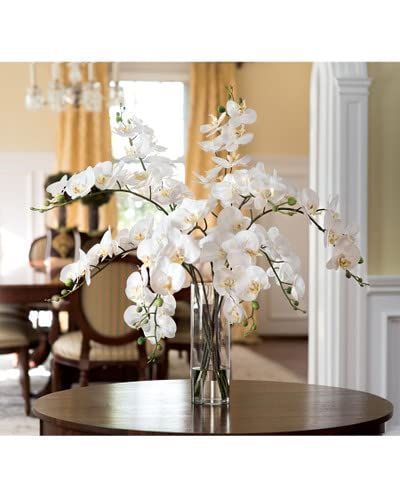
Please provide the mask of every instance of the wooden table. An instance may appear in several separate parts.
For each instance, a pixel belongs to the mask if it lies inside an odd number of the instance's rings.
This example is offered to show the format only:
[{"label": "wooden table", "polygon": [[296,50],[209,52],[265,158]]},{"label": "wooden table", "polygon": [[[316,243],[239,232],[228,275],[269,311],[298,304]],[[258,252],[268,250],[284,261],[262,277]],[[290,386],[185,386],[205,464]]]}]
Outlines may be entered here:
[{"label": "wooden table", "polygon": [[148,381],[93,385],[50,394],[39,399],[34,406],[34,414],[41,419],[41,435],[200,435],[281,435],[294,434],[343,435],[360,434],[377,435],[384,432],[385,423],[392,417],[393,405],[385,399],[367,393],[331,387],[290,383],[250,381],[232,381],[230,407],[193,406],[190,402],[190,382],[186,380],[165,381]]}]

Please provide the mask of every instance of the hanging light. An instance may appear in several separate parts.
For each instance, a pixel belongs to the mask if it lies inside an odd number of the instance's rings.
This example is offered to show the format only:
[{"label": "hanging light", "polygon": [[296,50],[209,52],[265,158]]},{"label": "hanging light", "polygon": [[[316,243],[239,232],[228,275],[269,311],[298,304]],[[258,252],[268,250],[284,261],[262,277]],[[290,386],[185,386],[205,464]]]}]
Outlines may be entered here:
[{"label": "hanging light", "polygon": [[65,87],[61,82],[60,67],[60,63],[52,63],[52,79],[48,86],[47,101],[50,108],[53,111],[59,112],[64,110],[66,106],[65,93]]},{"label": "hanging light", "polygon": [[[47,104],[52,111],[59,112],[65,110],[68,105],[84,109],[90,112],[101,112],[104,98],[101,83],[95,79],[95,63],[91,62],[87,63],[88,73],[88,81],[83,84],[82,71],[82,65],[86,63],[75,62],[68,63],[68,84],[63,84],[63,80],[61,77],[61,63],[52,63],[51,72],[51,80],[48,85],[46,101],[40,88],[37,83],[36,67],[36,63],[31,63],[30,68],[30,84],[27,90],[25,98],[25,103],[26,109],[33,111],[40,110]],[[110,102],[118,105],[123,102],[123,90],[118,81],[118,67],[117,63],[113,63],[113,67],[112,82],[109,87],[109,92]]]},{"label": "hanging light", "polygon": [[37,84],[36,63],[31,63],[30,68],[30,85],[27,90],[25,98],[25,105],[28,110],[33,111],[37,111],[43,108],[45,102],[44,97],[39,86]]}]

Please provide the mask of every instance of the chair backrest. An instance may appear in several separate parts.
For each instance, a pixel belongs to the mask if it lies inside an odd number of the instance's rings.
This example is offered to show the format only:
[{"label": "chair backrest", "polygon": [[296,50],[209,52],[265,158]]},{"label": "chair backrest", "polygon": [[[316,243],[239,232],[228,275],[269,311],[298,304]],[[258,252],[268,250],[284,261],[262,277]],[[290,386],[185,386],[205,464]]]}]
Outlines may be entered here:
[{"label": "chair backrest", "polygon": [[30,265],[35,268],[40,269],[44,269],[44,262],[46,255],[47,240],[47,236],[43,236],[38,238],[37,238],[32,242],[29,253],[29,257]]},{"label": "chair backrest", "polygon": [[129,256],[124,259],[116,261],[110,264],[93,278],[90,287],[84,285],[77,294],[72,295],[72,313],[84,337],[103,344],[112,345],[121,345],[131,342],[140,336],[141,332],[129,328],[124,321],[123,317],[125,309],[133,303],[127,299],[125,293],[126,281],[129,275],[136,269],[139,262],[137,258]]}]

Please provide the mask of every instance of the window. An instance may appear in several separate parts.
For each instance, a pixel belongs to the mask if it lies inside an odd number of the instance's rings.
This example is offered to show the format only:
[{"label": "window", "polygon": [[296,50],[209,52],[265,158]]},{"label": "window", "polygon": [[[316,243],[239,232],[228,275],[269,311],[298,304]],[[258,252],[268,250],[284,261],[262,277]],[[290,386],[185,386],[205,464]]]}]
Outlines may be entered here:
[{"label": "window", "polygon": [[[161,64],[154,64],[152,73],[143,75],[143,72],[131,71],[122,72],[120,82],[124,89],[125,103],[127,114],[133,114],[141,119],[153,129],[158,143],[168,149],[162,154],[177,162],[177,179],[184,181],[185,177],[184,165],[187,107],[187,90],[186,77],[183,75],[160,71]],[[155,208],[146,202],[133,200],[129,195],[122,193],[117,197],[118,215],[118,229],[132,226],[136,221],[153,212]],[[112,152],[114,158],[119,158],[125,155],[127,140],[113,133],[112,140]],[[110,107],[111,120],[115,119],[117,107]],[[157,73],[153,72],[158,69]]]}]

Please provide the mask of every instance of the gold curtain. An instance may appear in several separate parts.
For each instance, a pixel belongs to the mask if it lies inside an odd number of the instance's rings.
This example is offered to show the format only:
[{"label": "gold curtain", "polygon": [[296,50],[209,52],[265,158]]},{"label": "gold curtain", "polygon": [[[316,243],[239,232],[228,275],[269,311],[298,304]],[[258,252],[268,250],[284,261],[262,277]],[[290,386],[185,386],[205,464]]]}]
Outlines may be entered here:
[{"label": "gold curtain", "polygon": [[[195,172],[204,175],[213,165],[211,159],[212,154],[204,152],[199,146],[199,142],[204,139],[199,130],[201,124],[209,123],[209,114],[216,114],[218,105],[225,105],[227,98],[226,86],[232,86],[236,96],[237,92],[235,74],[236,72],[235,63],[191,63],[190,98],[191,106],[188,136],[188,145],[186,157],[186,183],[197,199],[208,197],[209,193],[205,187],[196,181]],[[245,328],[240,325],[234,325],[232,329],[232,341],[251,343],[257,341],[255,335],[243,336]],[[247,312],[251,314],[251,309],[246,307]]]},{"label": "gold curtain", "polygon": [[[65,171],[74,173],[102,161],[111,160],[111,135],[109,119],[108,96],[108,86],[109,78],[108,73],[109,63],[95,63],[94,68],[95,79],[101,83],[104,98],[101,112],[88,112],[83,109],[69,106],[67,110],[60,113],[57,134],[56,165],[58,171]],[[69,227],[76,226],[82,231],[88,231],[88,207],[77,201],[67,208],[67,223]],[[115,229],[117,221],[117,214],[115,196],[108,203],[99,208],[99,227],[104,228],[109,225]],[[83,80],[87,82],[87,64],[81,66]],[[64,79],[67,80],[68,69],[65,63],[63,69]]]}]

